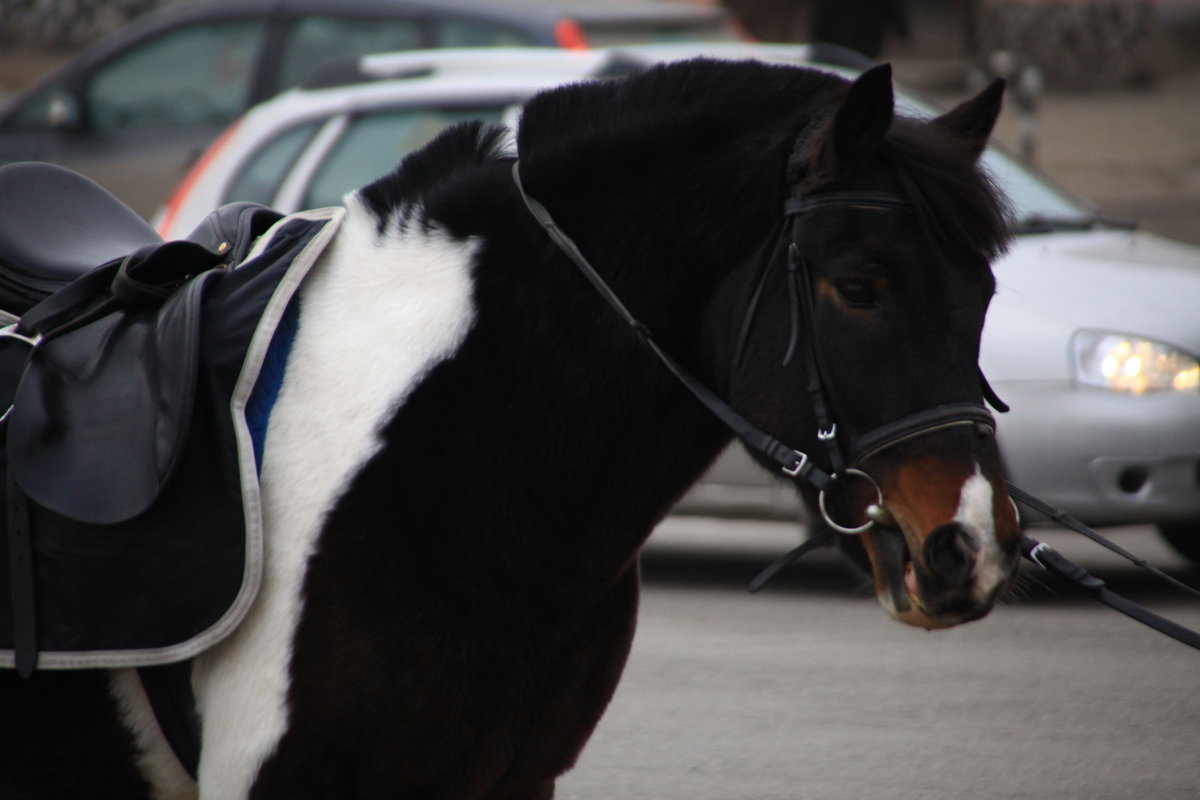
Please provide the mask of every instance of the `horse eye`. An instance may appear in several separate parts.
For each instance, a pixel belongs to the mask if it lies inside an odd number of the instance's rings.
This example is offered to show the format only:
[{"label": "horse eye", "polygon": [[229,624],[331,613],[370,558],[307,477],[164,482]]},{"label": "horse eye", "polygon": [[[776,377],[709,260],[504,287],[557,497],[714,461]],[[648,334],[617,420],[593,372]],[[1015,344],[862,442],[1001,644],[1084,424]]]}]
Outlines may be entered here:
[{"label": "horse eye", "polygon": [[849,305],[856,308],[872,308],[877,306],[879,298],[873,283],[867,280],[855,279],[838,280],[835,287],[842,299]]}]

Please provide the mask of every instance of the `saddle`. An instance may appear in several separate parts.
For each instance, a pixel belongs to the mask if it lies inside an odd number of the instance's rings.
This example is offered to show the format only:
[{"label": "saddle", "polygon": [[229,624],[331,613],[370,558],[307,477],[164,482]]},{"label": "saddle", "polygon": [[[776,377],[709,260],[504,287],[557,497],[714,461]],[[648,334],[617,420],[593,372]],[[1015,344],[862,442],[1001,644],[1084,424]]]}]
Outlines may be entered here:
[{"label": "saddle", "polygon": [[257,204],[235,203],[213,212],[185,241],[165,242],[131,210],[87,178],[52,164],[22,163],[0,167],[0,325],[0,433],[0,479],[5,491],[5,547],[0,547],[0,663],[27,675],[37,668],[148,666],[185,661],[235,630],[257,592],[262,564],[257,478],[262,438],[299,315],[293,294],[338,227],[343,211],[326,209],[286,217]]}]

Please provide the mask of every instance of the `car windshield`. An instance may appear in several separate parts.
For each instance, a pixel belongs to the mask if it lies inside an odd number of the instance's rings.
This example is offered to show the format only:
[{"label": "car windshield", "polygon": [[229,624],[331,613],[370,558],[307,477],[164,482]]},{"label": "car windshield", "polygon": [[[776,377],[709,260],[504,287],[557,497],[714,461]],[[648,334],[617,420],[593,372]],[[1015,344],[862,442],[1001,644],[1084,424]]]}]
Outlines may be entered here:
[{"label": "car windshield", "polygon": [[[1057,230],[1083,230],[1101,226],[1129,227],[1129,223],[1100,217],[1094,208],[1055,185],[1050,179],[1023,163],[1000,147],[993,144],[987,148],[983,157],[983,165],[1010,201],[1015,233],[1039,233]],[[931,102],[909,96],[900,96],[897,103],[904,112],[929,119],[939,112]]]}]

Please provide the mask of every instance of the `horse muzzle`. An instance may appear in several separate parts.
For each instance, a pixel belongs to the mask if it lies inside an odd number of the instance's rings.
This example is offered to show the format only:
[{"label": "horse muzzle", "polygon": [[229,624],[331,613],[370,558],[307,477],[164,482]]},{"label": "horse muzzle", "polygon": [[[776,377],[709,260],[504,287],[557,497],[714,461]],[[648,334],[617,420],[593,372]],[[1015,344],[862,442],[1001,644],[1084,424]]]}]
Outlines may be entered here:
[{"label": "horse muzzle", "polygon": [[919,513],[901,501],[868,504],[862,514],[870,524],[859,532],[874,574],[876,593],[883,607],[895,620],[926,629],[945,628],[984,617],[1013,578],[1018,560],[1016,548],[1009,545],[1019,539],[1019,524],[1008,502],[992,503],[991,484],[978,474],[965,482],[958,506],[952,514],[937,515],[940,522],[928,523],[923,519],[930,515]]},{"label": "horse muzzle", "polygon": [[920,557],[913,558],[900,530],[879,528],[876,537],[887,540],[887,544],[876,549],[877,557],[875,564],[880,601],[891,615],[899,621],[929,630],[949,627],[981,618],[989,612],[996,598],[1007,585],[1016,560],[1001,556],[998,563],[986,557],[979,546],[977,537],[957,524],[951,523],[934,530],[927,538]]}]

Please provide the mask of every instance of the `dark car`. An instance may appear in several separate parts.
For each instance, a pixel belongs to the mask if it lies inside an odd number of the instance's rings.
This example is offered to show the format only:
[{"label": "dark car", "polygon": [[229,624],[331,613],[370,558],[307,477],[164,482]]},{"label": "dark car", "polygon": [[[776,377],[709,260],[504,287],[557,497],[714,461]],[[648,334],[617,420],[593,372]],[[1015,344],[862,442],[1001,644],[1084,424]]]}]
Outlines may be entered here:
[{"label": "dark car", "polygon": [[0,163],[39,159],[62,164],[92,177],[146,216],[152,212],[189,162],[232,120],[256,103],[303,82],[315,67],[330,59],[384,51],[467,46],[540,46],[572,48],[681,40],[708,41],[735,39],[740,32],[730,15],[715,6],[665,0],[558,2],[551,0],[212,0],[175,4],[135,22],[88,49],[20,95],[0,115]]}]

